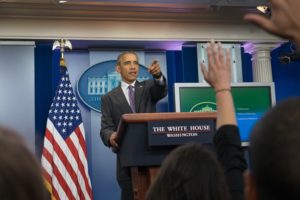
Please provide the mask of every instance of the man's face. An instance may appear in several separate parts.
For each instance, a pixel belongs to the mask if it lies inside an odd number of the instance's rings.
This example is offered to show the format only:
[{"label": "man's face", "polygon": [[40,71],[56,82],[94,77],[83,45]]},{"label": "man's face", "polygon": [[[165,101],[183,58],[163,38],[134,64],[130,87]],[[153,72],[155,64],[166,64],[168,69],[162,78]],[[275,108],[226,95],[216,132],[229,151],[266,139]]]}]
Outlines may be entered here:
[{"label": "man's face", "polygon": [[139,70],[139,66],[137,57],[133,54],[125,54],[121,59],[119,65],[117,65],[116,69],[121,75],[123,81],[129,84],[135,81],[137,78]]}]

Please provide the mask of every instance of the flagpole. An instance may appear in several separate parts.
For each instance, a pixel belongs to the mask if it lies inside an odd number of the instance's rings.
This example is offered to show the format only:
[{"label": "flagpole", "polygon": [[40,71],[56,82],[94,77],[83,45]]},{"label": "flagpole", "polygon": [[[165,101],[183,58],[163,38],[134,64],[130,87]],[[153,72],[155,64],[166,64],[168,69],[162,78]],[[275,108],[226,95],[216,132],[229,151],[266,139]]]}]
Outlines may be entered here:
[{"label": "flagpole", "polygon": [[52,50],[54,50],[58,48],[59,49],[60,49],[61,56],[60,59],[60,66],[62,67],[66,67],[66,65],[64,57],[65,48],[67,48],[72,49],[72,45],[70,41],[66,39],[59,39],[54,41]]},{"label": "flagpole", "polygon": [[86,145],[85,132],[81,114],[76,97],[71,84],[67,67],[65,62],[64,55],[65,48],[72,48],[70,41],[61,39],[54,42],[53,49],[60,48],[61,56],[60,60],[61,72],[61,76],[51,105],[49,110],[44,139],[44,144],[41,162],[43,169],[43,178],[44,176],[46,186],[51,195],[52,200],[69,199],[76,199],[93,200],[93,194],[90,176],[88,170],[87,149]]}]

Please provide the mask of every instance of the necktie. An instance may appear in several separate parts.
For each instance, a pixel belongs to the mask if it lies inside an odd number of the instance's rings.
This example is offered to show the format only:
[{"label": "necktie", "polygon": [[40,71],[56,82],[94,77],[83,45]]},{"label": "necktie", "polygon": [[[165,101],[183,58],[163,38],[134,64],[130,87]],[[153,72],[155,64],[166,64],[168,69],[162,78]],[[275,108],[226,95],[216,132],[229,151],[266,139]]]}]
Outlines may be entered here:
[{"label": "necktie", "polygon": [[128,89],[129,103],[131,108],[134,113],[136,112],[135,108],[135,104],[134,91],[134,86],[130,85],[129,84]]}]

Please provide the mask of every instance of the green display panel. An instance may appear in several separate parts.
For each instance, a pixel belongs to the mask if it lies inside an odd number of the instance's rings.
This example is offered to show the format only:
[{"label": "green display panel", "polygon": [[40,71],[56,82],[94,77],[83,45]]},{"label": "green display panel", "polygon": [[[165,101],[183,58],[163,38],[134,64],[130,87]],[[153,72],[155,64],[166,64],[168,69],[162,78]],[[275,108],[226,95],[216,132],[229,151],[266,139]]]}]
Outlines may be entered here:
[{"label": "green display panel", "polygon": [[[241,83],[232,85],[232,92],[236,113],[237,120],[241,135],[242,142],[248,142],[249,138],[249,133],[257,120],[262,117],[263,114],[275,103],[274,84],[272,83],[260,84],[262,83]],[[201,112],[216,111],[216,103],[214,90],[210,86],[201,84],[177,83],[175,85],[175,103],[177,112]]]}]

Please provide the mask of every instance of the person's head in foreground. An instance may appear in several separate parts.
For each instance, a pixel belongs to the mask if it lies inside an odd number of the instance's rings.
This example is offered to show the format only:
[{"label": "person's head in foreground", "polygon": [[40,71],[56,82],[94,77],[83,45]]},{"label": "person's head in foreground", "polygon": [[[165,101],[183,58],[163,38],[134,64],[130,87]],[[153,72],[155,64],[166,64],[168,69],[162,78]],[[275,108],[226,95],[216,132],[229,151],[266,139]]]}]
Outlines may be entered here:
[{"label": "person's head in foreground", "polygon": [[46,189],[43,182],[40,166],[34,156],[27,147],[21,136],[9,129],[0,126],[0,200],[44,200],[48,198],[47,194]]},{"label": "person's head in foreground", "polygon": [[251,200],[277,200],[300,199],[300,99],[288,99],[278,104],[268,112],[266,114],[255,126],[252,132],[250,140],[250,148],[251,166],[249,171],[245,175],[245,191],[246,199]]},{"label": "person's head in foreground", "polygon": [[228,199],[228,189],[225,180],[224,173],[214,154],[208,150],[203,146],[199,144],[188,144],[179,147],[174,150],[166,157],[154,182],[151,186],[147,194],[146,200],[220,200],[224,200]]}]

